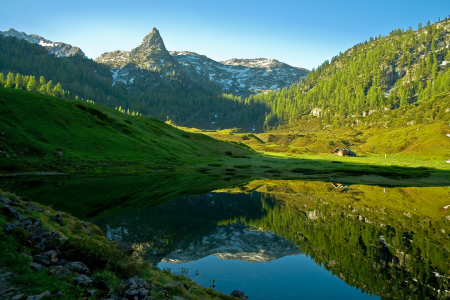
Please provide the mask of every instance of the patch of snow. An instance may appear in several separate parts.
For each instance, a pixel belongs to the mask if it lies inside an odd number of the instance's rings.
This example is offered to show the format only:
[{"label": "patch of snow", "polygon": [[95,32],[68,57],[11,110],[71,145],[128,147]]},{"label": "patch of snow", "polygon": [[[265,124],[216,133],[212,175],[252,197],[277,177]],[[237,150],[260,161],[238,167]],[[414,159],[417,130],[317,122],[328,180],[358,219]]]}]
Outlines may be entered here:
[{"label": "patch of snow", "polygon": [[39,45],[46,47],[45,46],[53,47],[54,45],[54,43],[46,43],[42,40],[40,40]]}]

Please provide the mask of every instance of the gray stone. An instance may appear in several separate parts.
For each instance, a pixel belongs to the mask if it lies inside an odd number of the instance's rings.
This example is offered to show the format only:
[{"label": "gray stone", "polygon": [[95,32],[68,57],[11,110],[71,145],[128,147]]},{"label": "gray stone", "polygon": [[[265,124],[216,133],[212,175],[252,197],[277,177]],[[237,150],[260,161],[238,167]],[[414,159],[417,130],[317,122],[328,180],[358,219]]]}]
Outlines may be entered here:
[{"label": "gray stone", "polygon": [[67,260],[65,259],[59,259],[55,264],[55,266],[66,266],[67,262]]},{"label": "gray stone", "polygon": [[41,254],[36,255],[33,257],[34,261],[35,262],[41,264],[45,266],[50,266],[57,262],[58,260],[57,253],[55,250],[51,250]]},{"label": "gray stone", "polygon": [[62,224],[62,215],[58,213],[53,219],[54,220],[60,224]]},{"label": "gray stone", "polygon": [[3,211],[5,214],[6,215],[13,218],[20,218],[21,216],[15,209],[8,205],[5,205],[3,209]]},{"label": "gray stone", "polygon": [[53,153],[55,157],[62,157],[63,155],[63,151],[54,151],[54,153]]},{"label": "gray stone", "polygon": [[91,233],[89,229],[87,228],[87,224],[85,222],[81,222],[81,225],[82,229],[86,234],[91,235]]},{"label": "gray stone", "polygon": [[56,297],[60,297],[64,295],[66,295],[61,291],[59,291],[56,293]]},{"label": "gray stone", "polygon": [[30,263],[29,264],[30,268],[34,271],[39,271],[44,269],[44,265],[43,267],[42,265],[37,263],[32,262]]},{"label": "gray stone", "polygon": [[26,299],[29,300],[39,300],[43,298],[44,297],[49,296],[52,294],[48,291],[46,291],[38,295],[30,296]]},{"label": "gray stone", "polygon": [[125,281],[125,287],[128,289],[136,289],[143,288],[149,290],[151,289],[150,285],[144,280],[138,277],[139,276],[135,276],[130,278]]},{"label": "gray stone", "polygon": [[243,292],[239,290],[233,290],[231,294],[230,295],[238,298],[242,300],[246,300],[248,297],[249,296],[245,296],[244,292]]},{"label": "gray stone", "polygon": [[5,205],[9,205],[11,202],[11,200],[1,195],[0,196],[0,203],[4,204]]},{"label": "gray stone", "polygon": [[81,274],[90,274],[90,269],[89,271],[88,267],[81,262],[71,262],[66,265],[70,270],[71,270]]},{"label": "gray stone", "polygon": [[76,285],[84,287],[91,287],[93,283],[93,281],[88,277],[84,275],[80,275],[76,277],[74,277],[72,278],[72,282]]},{"label": "gray stone", "polygon": [[11,300],[19,300],[23,298],[24,296],[24,294],[19,294],[11,298]]},{"label": "gray stone", "polygon": [[150,293],[148,289],[142,288],[138,288],[140,289],[130,289],[126,291],[125,290],[124,297],[127,299],[131,300],[135,300],[148,299],[148,297],[147,297],[149,294]]},{"label": "gray stone", "polygon": [[43,212],[43,209],[31,203],[28,203],[28,207],[33,210],[39,212]]},{"label": "gray stone", "polygon": [[59,277],[69,275],[71,272],[66,268],[62,266],[52,266],[49,271],[49,274]]}]

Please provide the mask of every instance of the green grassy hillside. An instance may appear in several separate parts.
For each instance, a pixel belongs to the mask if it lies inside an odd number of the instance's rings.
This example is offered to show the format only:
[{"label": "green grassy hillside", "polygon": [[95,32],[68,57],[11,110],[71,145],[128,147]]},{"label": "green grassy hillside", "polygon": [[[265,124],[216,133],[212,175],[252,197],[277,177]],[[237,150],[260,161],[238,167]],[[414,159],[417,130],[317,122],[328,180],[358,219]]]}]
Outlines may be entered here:
[{"label": "green grassy hillside", "polygon": [[[3,153],[0,158],[0,171],[12,172],[31,169],[64,171],[64,166],[69,166],[74,169],[82,169],[88,165],[101,168],[113,165],[122,166],[126,162],[149,165],[197,158],[230,155],[243,155],[251,152],[231,144],[216,140],[202,134],[184,132],[157,120],[145,117],[127,115],[112,109],[84,102],[67,100],[25,91],[5,88],[0,88],[0,149]],[[63,157],[55,157],[54,151],[63,151]]]}]

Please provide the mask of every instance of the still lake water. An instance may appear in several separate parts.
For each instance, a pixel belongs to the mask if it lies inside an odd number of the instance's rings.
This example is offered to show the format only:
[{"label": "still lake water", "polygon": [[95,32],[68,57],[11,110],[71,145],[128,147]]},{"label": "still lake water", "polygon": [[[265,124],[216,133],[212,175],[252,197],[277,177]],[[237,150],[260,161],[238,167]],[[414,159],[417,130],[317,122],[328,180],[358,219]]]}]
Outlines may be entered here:
[{"label": "still lake water", "polygon": [[[448,296],[450,271],[450,217],[445,205],[450,205],[450,191],[449,187],[403,188],[386,188],[358,185],[337,189],[331,183],[292,181],[259,181],[238,183],[229,188],[217,185],[222,189],[196,196],[178,196],[192,192],[187,188],[167,198],[167,194],[158,196],[164,200],[161,205],[152,206],[145,203],[155,203],[155,184],[146,180],[147,186],[133,179],[107,179],[50,181],[39,179],[22,179],[1,183],[4,190],[10,190],[39,202],[67,211],[96,224],[113,240],[131,243],[133,247],[142,257],[160,268],[188,276],[199,284],[209,287],[215,279],[215,288],[227,294],[235,289],[242,290],[251,299],[442,299]],[[80,195],[79,191],[86,186],[92,187],[87,193]],[[186,187],[192,187],[195,183],[183,182]],[[172,179],[164,184],[177,184]]]}]

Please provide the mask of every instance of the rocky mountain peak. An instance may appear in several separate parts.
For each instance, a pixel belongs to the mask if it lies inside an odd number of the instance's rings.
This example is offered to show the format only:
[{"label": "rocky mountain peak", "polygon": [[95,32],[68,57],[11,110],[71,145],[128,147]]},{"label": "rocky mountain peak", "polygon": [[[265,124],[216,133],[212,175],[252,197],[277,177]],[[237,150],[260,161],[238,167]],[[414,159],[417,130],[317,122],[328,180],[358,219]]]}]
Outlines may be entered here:
[{"label": "rocky mountain peak", "polygon": [[165,47],[164,43],[160,35],[159,31],[155,28],[153,28],[150,33],[146,36],[145,37],[142,42],[142,46],[150,48],[154,47],[163,50],[167,51]]}]

